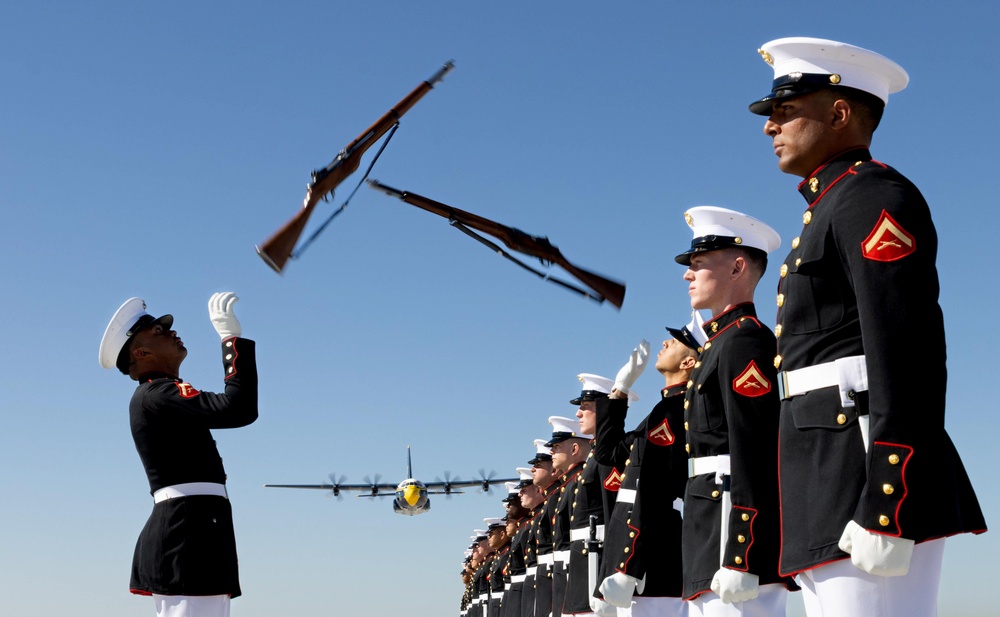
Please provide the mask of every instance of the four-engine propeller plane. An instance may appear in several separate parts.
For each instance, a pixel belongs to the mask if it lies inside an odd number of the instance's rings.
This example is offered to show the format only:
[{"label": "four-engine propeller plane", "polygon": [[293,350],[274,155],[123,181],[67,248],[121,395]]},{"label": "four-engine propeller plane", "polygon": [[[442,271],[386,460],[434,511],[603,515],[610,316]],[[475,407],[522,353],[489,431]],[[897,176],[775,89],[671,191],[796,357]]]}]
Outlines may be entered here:
[{"label": "four-engine propeller plane", "polygon": [[516,482],[519,478],[495,478],[493,472],[488,476],[481,469],[479,479],[464,481],[457,477],[451,478],[449,473],[445,472],[445,479],[432,482],[423,482],[413,477],[410,450],[408,445],[407,450],[407,478],[395,485],[378,482],[381,477],[377,474],[372,482],[366,476],[364,484],[345,484],[343,477],[337,479],[334,474],[330,474],[331,483],[315,484],[264,484],[270,488],[290,488],[324,490],[330,491],[332,495],[340,497],[343,491],[357,491],[357,496],[371,499],[394,496],[393,507],[395,513],[412,516],[427,512],[430,508],[430,501],[428,495],[442,494],[448,496],[463,493],[462,488],[478,487],[484,492],[490,492],[492,485],[497,483]]}]

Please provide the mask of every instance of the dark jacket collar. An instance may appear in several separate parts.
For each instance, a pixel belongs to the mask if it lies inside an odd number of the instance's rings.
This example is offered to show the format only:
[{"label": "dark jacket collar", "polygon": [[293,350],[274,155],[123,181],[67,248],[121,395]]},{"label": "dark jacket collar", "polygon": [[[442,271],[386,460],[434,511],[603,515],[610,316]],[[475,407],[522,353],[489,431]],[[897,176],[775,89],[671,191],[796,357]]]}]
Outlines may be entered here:
[{"label": "dark jacket collar", "polygon": [[856,147],[841,152],[819,167],[798,185],[798,190],[810,206],[816,203],[824,194],[833,185],[849,172],[851,168],[862,163],[872,160],[869,150],[865,147]]}]

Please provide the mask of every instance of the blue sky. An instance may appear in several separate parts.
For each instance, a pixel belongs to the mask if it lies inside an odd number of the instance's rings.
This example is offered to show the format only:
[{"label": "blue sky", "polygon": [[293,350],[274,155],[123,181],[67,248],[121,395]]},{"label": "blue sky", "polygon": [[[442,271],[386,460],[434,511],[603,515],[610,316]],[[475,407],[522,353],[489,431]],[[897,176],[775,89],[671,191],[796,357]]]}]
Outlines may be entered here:
[{"label": "blue sky", "polygon": [[[410,443],[417,475],[431,480],[448,470],[467,479],[483,468],[507,475],[527,460],[550,415],[570,415],[580,371],[613,375],[639,339],[663,340],[663,326],[687,323],[686,289],[672,257],[690,242],[682,211],[703,203],[744,210],[772,224],[789,245],[805,208],[794,178],[781,173],[748,103],[768,91],[772,73],[755,52],[768,39],[800,35],[839,39],[880,51],[909,70],[911,85],[891,100],[872,152],[916,181],[931,205],[940,236],[938,260],[949,347],[948,424],[992,524],[1000,507],[995,480],[997,335],[987,311],[997,302],[995,172],[999,8],[991,2],[853,2],[769,6],[758,3],[576,2],[10,2],[0,8],[0,203],[4,341],[0,358],[0,615],[151,615],[151,602],[126,593],[132,548],[151,505],[143,472],[129,435],[126,411],[132,383],[97,366],[97,346],[111,313],[129,296],[142,296],[155,314],[170,312],[190,351],[182,375],[200,389],[221,388],[220,354],[205,304],[213,291],[235,290],[245,335],[258,341],[262,417],[247,429],[216,432],[234,505],[245,595],[234,603],[234,615],[450,614],[460,601],[459,563],[472,529],[501,512],[500,494],[434,498],[428,515],[410,518],[393,515],[389,503],[262,488],[262,483],[323,482],[329,473],[401,480]],[[277,277],[252,250],[296,212],[310,174],[449,58],[457,69],[410,111],[371,177],[550,238],[575,264],[628,282],[623,310],[595,304],[538,280],[449,228],[445,221],[365,188],[306,254]],[[984,615],[994,609],[985,574],[1000,545],[996,533],[948,540],[939,614]],[[773,325],[776,267],[757,288],[760,317]],[[636,384],[643,413],[661,385],[652,370]],[[919,374],[913,387],[946,379],[944,375]]]}]

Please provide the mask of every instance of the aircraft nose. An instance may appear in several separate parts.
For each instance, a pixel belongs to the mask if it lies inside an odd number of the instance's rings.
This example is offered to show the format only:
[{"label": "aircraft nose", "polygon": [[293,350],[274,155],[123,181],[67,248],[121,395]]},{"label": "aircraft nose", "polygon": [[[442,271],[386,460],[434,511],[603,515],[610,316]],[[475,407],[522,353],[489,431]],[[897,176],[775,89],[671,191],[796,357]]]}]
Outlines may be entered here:
[{"label": "aircraft nose", "polygon": [[404,488],[403,492],[403,496],[406,502],[411,506],[415,506],[420,498],[420,487],[415,485],[411,485]]}]

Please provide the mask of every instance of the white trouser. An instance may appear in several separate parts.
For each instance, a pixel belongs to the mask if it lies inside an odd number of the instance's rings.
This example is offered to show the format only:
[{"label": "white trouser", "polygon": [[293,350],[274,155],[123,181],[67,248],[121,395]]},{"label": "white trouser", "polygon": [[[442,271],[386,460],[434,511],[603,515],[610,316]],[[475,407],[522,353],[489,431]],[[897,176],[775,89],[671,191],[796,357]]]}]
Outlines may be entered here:
[{"label": "white trouser", "polygon": [[[725,604],[718,595],[713,592],[707,592],[688,602],[688,617],[784,617],[786,609],[787,589],[782,584],[769,584],[760,586],[760,593],[756,599],[747,601]],[[864,613],[860,613],[852,617],[870,617]]]},{"label": "white trouser", "polygon": [[687,608],[688,603],[679,598],[669,597],[655,597],[633,596],[630,608],[617,608],[617,617],[687,617],[688,613]]},{"label": "white trouser", "polygon": [[945,539],[939,539],[915,545],[908,572],[905,576],[889,577],[871,575],[855,567],[849,558],[803,572],[797,577],[801,586],[806,614],[810,617],[854,617],[860,615],[867,617],[933,617],[937,615],[937,601]]},{"label": "white trouser", "polygon": [[158,617],[230,617],[230,595],[202,596],[177,596],[153,594],[155,604]]}]

